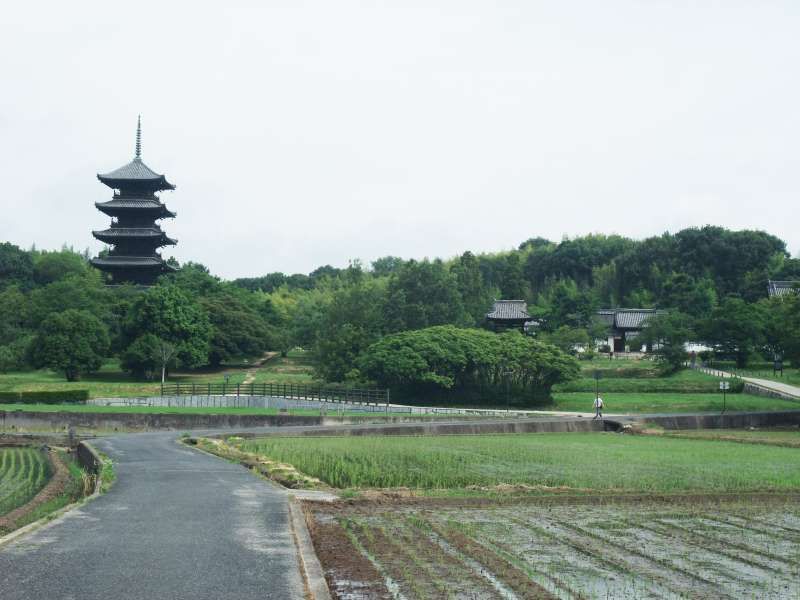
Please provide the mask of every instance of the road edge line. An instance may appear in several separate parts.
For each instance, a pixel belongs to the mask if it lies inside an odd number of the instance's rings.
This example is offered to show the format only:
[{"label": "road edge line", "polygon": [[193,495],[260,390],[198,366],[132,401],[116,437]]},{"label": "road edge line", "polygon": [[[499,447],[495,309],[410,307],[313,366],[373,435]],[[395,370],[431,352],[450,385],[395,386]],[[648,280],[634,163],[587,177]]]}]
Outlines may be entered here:
[{"label": "road edge line", "polygon": [[325,576],[324,572],[314,549],[312,540],[299,502],[295,497],[290,497],[288,502],[290,515],[290,520],[296,546],[300,560],[300,564],[307,589],[312,600],[332,600]]}]

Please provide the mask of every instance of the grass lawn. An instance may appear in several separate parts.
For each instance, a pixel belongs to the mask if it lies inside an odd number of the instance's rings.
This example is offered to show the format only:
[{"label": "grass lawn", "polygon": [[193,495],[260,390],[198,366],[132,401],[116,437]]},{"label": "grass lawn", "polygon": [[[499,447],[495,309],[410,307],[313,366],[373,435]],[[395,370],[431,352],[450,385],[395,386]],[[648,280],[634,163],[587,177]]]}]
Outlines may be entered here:
[{"label": "grass lawn", "polygon": [[[14,372],[0,375],[0,391],[55,391],[81,389],[88,389],[91,398],[135,397],[156,396],[160,395],[160,383],[156,381],[144,381],[131,376],[120,369],[118,361],[114,360],[108,362],[96,373],[83,376],[79,382],[67,382],[62,374],[45,369],[32,371]],[[275,357],[260,367],[253,367],[254,359],[216,368],[207,368],[189,372],[178,372],[170,374],[168,382],[186,384],[224,383],[226,374],[230,385],[244,382],[248,374],[252,374],[254,383],[313,383],[312,368],[302,352],[292,352],[288,358]]]},{"label": "grass lawn", "polygon": [[[602,376],[598,382],[590,376],[585,376],[570,382],[554,386],[554,392],[594,392],[595,385],[599,385],[600,391],[627,392],[641,392],[645,393],[662,392],[694,393],[713,392],[718,389],[719,378],[696,371],[685,369],[667,377],[653,376],[631,376],[632,372],[650,374],[647,370],[629,371],[617,371],[602,371]],[[581,375],[588,375],[584,370]]]},{"label": "grass lawn", "polygon": [[546,434],[463,436],[302,438],[274,437],[237,441],[237,447],[246,452],[254,452],[290,465],[337,488],[372,488],[405,487],[425,489],[464,489],[470,486],[496,486],[502,484],[521,484],[549,489],[560,488],[589,493],[606,492],[703,492],[784,491],[800,489],[800,452],[793,448],[652,436],[634,436],[606,433]]},{"label": "grass lawn", "polygon": [[[722,393],[630,393],[606,392],[601,389],[601,395],[605,404],[605,411],[609,414],[642,413],[718,412],[722,411],[723,397]],[[769,411],[800,410],[800,402],[740,393],[738,394],[727,394],[725,402],[726,411]],[[576,392],[570,393],[562,392],[554,394],[554,402],[550,405],[544,406],[540,409],[573,412],[593,412],[594,392]]]},{"label": "grass lawn", "polygon": [[721,440],[794,447],[800,448],[800,429],[796,427],[790,428],[784,428],[744,430],[740,429],[720,429],[698,430],[671,432],[664,434],[671,437],[695,439]]},{"label": "grass lawn", "polygon": [[303,350],[291,350],[286,357],[276,356],[267,362],[255,372],[253,382],[258,383],[317,384],[321,383],[314,378],[312,363]]}]

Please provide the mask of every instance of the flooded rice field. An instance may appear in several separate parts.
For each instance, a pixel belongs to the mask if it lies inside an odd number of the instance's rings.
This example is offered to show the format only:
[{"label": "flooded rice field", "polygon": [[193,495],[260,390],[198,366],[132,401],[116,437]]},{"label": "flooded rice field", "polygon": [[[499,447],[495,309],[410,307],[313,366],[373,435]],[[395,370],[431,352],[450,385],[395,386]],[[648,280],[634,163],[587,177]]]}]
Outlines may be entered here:
[{"label": "flooded rice field", "polygon": [[308,513],[315,544],[333,594],[339,598],[632,598],[800,598],[800,505],[793,500],[778,503],[718,502],[703,504],[589,504],[552,506],[525,504],[499,506],[439,505],[388,506],[364,503],[345,506],[308,505]]}]

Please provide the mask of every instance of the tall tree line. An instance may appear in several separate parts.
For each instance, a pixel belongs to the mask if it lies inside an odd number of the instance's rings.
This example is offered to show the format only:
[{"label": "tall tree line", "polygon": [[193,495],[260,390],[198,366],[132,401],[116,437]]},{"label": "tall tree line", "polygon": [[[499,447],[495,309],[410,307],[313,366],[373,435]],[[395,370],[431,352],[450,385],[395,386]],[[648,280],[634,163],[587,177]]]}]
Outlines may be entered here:
[{"label": "tall tree line", "polygon": [[[388,335],[445,325],[467,328],[484,327],[484,317],[494,298],[527,299],[531,314],[542,323],[539,337],[566,350],[599,334],[593,317],[598,307],[666,308],[689,319],[691,336],[713,342],[719,349],[745,361],[744,356],[775,350],[790,356],[793,352],[775,315],[791,326],[797,308],[791,299],[784,302],[766,300],[768,279],[800,279],[800,260],[790,256],[783,240],[761,231],[733,231],[708,225],[640,240],[613,235],[589,235],[556,242],[534,237],[510,251],[487,254],[466,253],[448,260],[408,260],[387,255],[366,266],[356,261],[344,269],[325,265],[307,274],[269,273],[262,276],[223,282],[200,264],[187,263],[177,273],[164,276],[157,286],[144,291],[129,286],[108,287],[83,254],[66,248],[52,253],[0,243],[0,370],[52,366],[74,378],[97,367],[97,360],[83,359],[81,367],[65,367],[62,355],[70,344],[44,343],[57,338],[82,343],[82,354],[119,358],[125,368],[141,377],[156,377],[161,370],[223,364],[270,350],[285,352],[297,345],[310,351],[320,377],[330,381],[359,381],[368,376],[359,367],[364,350]],[[92,340],[77,340],[80,331],[93,331]]]}]

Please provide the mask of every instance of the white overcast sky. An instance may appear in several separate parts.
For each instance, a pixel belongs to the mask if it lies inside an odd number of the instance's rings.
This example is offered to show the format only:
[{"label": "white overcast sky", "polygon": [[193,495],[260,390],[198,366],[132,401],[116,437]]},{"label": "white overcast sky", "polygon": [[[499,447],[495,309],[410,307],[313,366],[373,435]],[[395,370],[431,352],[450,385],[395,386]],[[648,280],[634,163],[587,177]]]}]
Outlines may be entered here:
[{"label": "white overcast sky", "polygon": [[766,230],[783,238],[795,256],[800,248],[798,199],[800,194],[800,2],[792,1],[473,1],[465,0],[193,2],[36,2],[7,3],[0,14],[0,240],[24,246],[102,249],[89,230],[107,227],[108,219],[93,207],[112,193],[94,175],[126,164],[133,156],[136,114],[143,114],[143,160],[178,186],[161,197],[179,216],[162,224],[180,243],[163,254],[204,263],[222,277],[254,276],[273,271],[307,272],[324,263],[342,267],[355,257],[367,262],[387,254],[421,258],[508,249],[535,235],[553,239],[595,232],[641,237],[708,223]]}]

